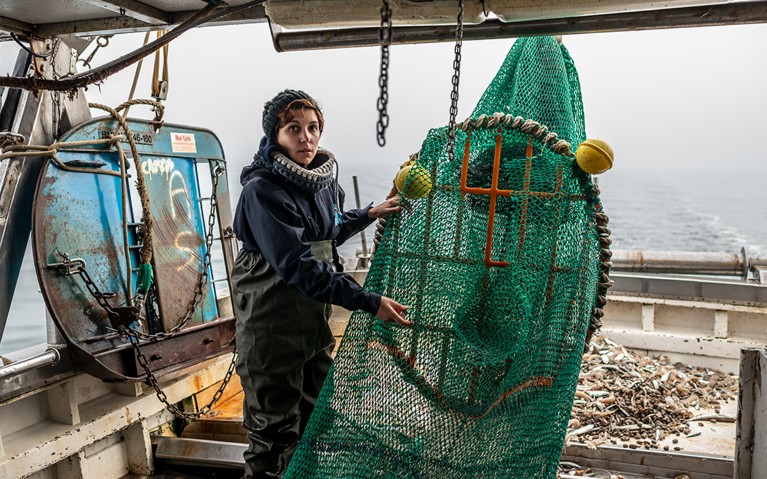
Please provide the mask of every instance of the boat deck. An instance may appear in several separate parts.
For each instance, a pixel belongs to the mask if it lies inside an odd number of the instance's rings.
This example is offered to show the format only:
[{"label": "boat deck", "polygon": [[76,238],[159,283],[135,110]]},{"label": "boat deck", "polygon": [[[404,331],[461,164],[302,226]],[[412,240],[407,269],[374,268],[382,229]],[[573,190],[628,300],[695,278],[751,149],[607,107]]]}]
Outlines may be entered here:
[{"label": "boat deck", "polygon": [[[658,447],[652,447],[649,441],[631,439],[623,440],[615,436],[599,440],[584,440],[573,434],[572,427],[563,456],[561,479],[581,477],[644,479],[650,470],[657,479],[673,479],[686,472],[705,479],[718,479],[732,476],[733,458],[736,448],[736,426],[734,419],[737,415],[737,398],[720,400],[716,408],[689,407],[690,417],[686,422],[690,431],[680,432],[665,431],[668,435],[657,440]],[[210,416],[187,426],[181,435],[182,439],[202,441],[201,451],[207,450],[206,441],[222,441],[230,444],[230,456],[240,454],[248,440],[242,425],[242,392],[238,381],[235,377],[220,402],[214,408]],[[199,460],[173,451],[167,456],[172,464],[188,464]],[[337,317],[330,322],[336,336],[342,335],[346,325],[345,320]],[[174,471],[151,477],[163,478],[194,479],[195,475],[171,475],[178,473]],[[209,399],[207,390],[197,397],[198,404],[205,404]],[[175,451],[182,451],[194,446],[176,446]],[[220,474],[229,473],[225,469]]]}]

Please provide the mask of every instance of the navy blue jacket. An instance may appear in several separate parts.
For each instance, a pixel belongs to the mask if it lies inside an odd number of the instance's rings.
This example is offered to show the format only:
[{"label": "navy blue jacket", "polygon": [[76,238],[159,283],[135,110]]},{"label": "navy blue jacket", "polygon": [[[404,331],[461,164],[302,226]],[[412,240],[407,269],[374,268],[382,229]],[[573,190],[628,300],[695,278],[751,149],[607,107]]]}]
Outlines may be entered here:
[{"label": "navy blue jacket", "polygon": [[[334,191],[333,187],[326,187],[313,194],[303,190],[269,168],[268,155],[275,145],[262,141],[261,147],[252,164],[244,168],[241,177],[243,189],[237,205],[233,226],[246,251],[260,252],[269,264],[286,284],[317,301],[338,305],[350,310],[361,309],[375,315],[380,305],[380,295],[366,291],[349,275],[334,271],[332,266],[313,257],[309,242],[333,240],[339,245],[372,223],[374,219],[368,216],[369,207],[343,212],[341,225],[335,222]],[[341,189],[339,209],[342,211],[344,193]]]}]

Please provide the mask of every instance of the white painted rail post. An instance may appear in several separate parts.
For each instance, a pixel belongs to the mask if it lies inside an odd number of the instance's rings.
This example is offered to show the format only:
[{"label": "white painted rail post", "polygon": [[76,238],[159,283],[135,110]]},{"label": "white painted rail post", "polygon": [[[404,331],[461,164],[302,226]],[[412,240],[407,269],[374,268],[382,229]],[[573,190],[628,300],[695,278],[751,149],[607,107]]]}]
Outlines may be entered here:
[{"label": "white painted rail post", "polygon": [[745,348],[741,351],[740,372],[740,387],[738,411],[737,436],[737,442],[735,458],[734,479],[760,479],[767,478],[767,425],[767,348]]}]

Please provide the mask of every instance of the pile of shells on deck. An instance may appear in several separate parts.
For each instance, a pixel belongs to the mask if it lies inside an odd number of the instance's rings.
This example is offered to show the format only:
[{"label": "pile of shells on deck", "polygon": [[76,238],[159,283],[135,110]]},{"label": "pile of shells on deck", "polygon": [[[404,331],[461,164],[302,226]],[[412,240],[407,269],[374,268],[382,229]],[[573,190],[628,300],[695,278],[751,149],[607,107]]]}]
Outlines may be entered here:
[{"label": "pile of shells on deck", "polygon": [[689,421],[734,422],[735,418],[719,414],[720,403],[736,399],[738,392],[738,379],[733,375],[710,369],[694,367],[678,363],[672,364],[667,356],[653,358],[630,352],[620,345],[603,337],[595,337],[584,356],[566,438],[567,443],[582,442],[591,447],[603,444],[621,444],[625,447],[659,448],[660,442],[669,435],[683,436],[690,433]]}]

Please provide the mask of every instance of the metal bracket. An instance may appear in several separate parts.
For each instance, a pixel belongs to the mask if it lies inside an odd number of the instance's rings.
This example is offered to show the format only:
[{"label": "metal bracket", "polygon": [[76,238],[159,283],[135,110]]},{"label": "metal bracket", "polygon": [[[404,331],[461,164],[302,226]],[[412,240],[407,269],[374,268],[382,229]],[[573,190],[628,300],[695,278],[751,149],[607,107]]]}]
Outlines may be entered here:
[{"label": "metal bracket", "polygon": [[155,99],[160,100],[167,100],[168,93],[169,87],[169,82],[167,81],[158,81],[158,95],[154,97]]},{"label": "metal bracket", "polygon": [[70,58],[69,69],[68,74],[73,75],[77,73],[77,71],[76,67],[78,56],[79,54],[77,50],[73,48],[73,49],[70,50]]},{"label": "metal bracket", "polygon": [[763,265],[756,265],[752,266],[751,270],[753,274],[755,281],[759,283],[767,285],[767,264]]},{"label": "metal bracket", "polygon": [[284,51],[281,46],[279,37],[282,35],[282,27],[275,23],[271,21],[271,19],[267,16],[267,20],[269,27],[272,40],[273,46],[276,52],[280,53]]},{"label": "metal bracket", "polygon": [[82,269],[83,271],[86,267],[86,263],[84,259],[80,258],[73,258],[71,259],[65,256],[65,261],[60,263],[50,263],[46,265],[47,268],[56,270],[57,269],[65,269],[65,276],[70,276],[75,274],[79,274]]}]

